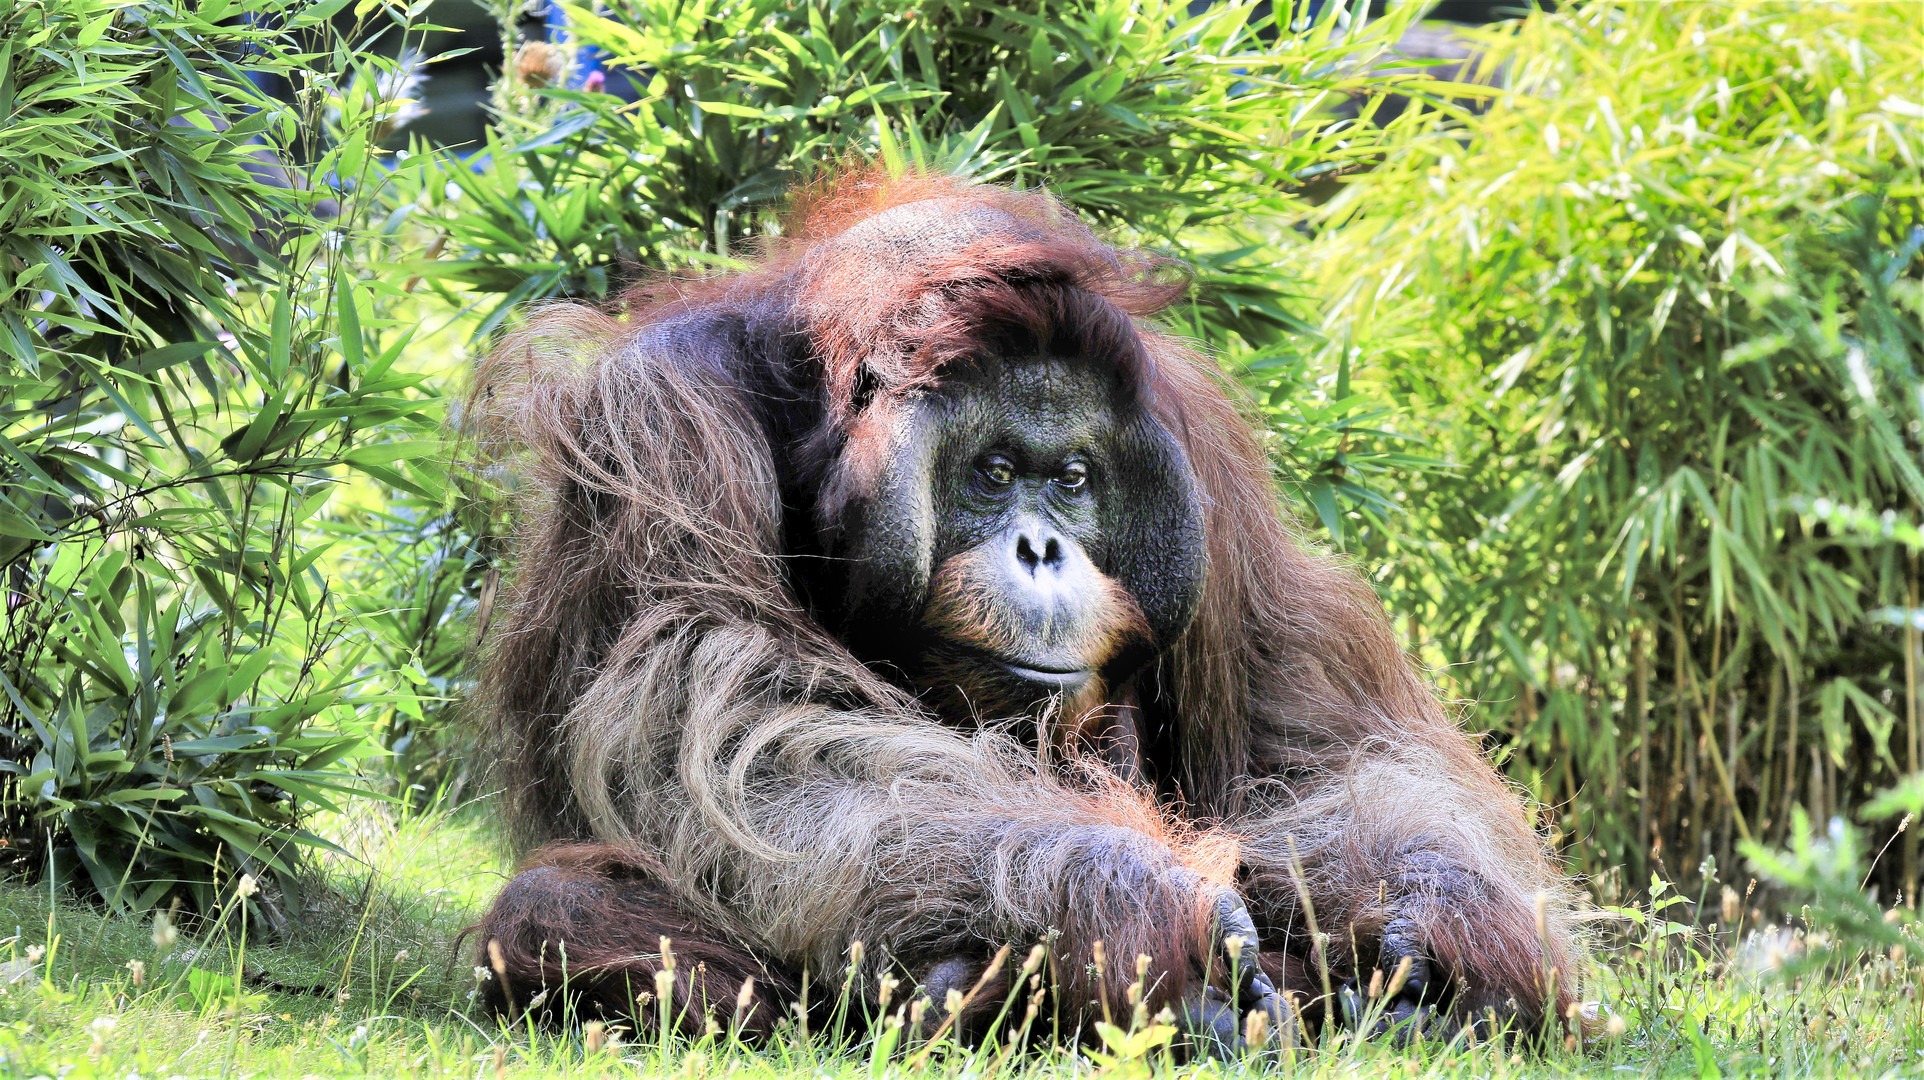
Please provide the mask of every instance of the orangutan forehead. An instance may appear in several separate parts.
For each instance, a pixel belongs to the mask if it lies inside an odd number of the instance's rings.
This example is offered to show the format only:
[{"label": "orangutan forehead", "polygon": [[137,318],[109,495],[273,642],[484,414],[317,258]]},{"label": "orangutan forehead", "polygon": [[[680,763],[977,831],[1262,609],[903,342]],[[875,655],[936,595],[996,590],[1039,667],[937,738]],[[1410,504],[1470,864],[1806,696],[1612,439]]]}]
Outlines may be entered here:
[{"label": "orangutan forehead", "polygon": [[986,428],[1018,430],[1047,442],[1090,441],[1107,437],[1114,432],[1119,411],[1132,405],[1134,396],[1115,367],[1083,358],[1035,357],[990,358],[947,373],[936,396],[946,403],[953,419],[980,432]]}]

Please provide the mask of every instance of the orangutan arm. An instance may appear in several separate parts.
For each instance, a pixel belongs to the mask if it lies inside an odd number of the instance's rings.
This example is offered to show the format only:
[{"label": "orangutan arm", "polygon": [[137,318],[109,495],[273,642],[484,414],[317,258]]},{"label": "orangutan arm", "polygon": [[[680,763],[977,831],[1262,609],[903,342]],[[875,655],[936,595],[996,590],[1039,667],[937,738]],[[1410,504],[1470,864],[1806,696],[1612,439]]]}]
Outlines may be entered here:
[{"label": "orangutan arm", "polygon": [[1119,1004],[1141,953],[1150,956],[1159,981],[1153,1000],[1174,1002],[1212,960],[1216,897],[1206,864],[1166,835],[1155,808],[1124,792],[1077,792],[1045,777],[1003,741],[965,736],[889,700],[857,708],[863,692],[879,693],[821,643],[781,641],[765,627],[665,618],[630,630],[560,728],[568,754],[560,761],[579,814],[596,839],[635,844],[659,860],[683,905],[795,970],[839,971],[857,939],[878,965],[891,956],[914,972],[953,955],[988,957],[1000,943],[1025,947],[1058,930],[1056,968],[1076,1009],[1097,995],[1087,971],[1094,942],[1102,940],[1110,957],[1107,992]]},{"label": "orangutan arm", "polygon": [[1565,883],[1549,864],[1519,802],[1466,744],[1460,755],[1379,745],[1362,749],[1336,768],[1256,786],[1235,829],[1243,836],[1244,890],[1258,923],[1283,942],[1264,942],[1315,962],[1309,922],[1323,934],[1335,990],[1352,977],[1357,991],[1367,986],[1372,967],[1389,980],[1405,956],[1412,961],[1397,1001],[1386,1010],[1386,1019],[1407,1018],[1420,1005],[1446,1009],[1454,1023],[1486,1019],[1489,1010],[1523,1031],[1541,1025],[1547,1000],[1560,1017],[1572,1001],[1581,954]]}]

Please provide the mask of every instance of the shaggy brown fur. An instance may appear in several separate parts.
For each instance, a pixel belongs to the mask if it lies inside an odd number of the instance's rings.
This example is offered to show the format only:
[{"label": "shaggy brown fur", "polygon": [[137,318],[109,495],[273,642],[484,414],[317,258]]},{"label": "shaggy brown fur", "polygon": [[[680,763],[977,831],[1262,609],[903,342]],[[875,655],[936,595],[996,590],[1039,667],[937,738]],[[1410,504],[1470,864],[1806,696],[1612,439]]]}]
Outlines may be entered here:
[{"label": "shaggy brown fur", "polygon": [[[620,854],[536,856],[551,881],[518,879],[482,931],[509,952],[513,993],[557,981],[540,954],[566,943],[572,970],[609,970],[627,992],[670,922],[707,943],[720,989],[749,971],[840,973],[856,940],[876,973],[900,963],[919,979],[944,957],[985,957],[1058,931],[1056,969],[1070,1002],[1120,1001],[1135,965],[1114,962],[1100,983],[1088,962],[1098,940],[1112,957],[1150,956],[1158,975],[1153,1004],[1178,1000],[1211,962],[1213,897],[1233,885],[1259,923],[1266,957],[1304,987],[1308,894],[1338,975],[1369,968],[1383,940],[1415,942],[1456,981],[1459,1018],[1497,1007],[1526,1025],[1571,1001],[1581,957],[1568,886],[1549,862],[1523,803],[1451,722],[1393,636],[1377,598],[1352,570],[1304,545],[1278,504],[1267,459],[1216,369],[1146,321],[1182,290],[1160,262],[1105,246],[1051,197],[935,177],[855,177],[814,187],[755,269],[636,294],[621,318],[571,304],[541,310],[487,362],[474,403],[491,449],[512,460],[524,494],[519,570],[484,652],[480,694],[519,845],[592,838]],[[1209,566],[1200,610],[1180,639],[1100,710],[1134,746],[1141,706],[1169,718],[1157,792],[1069,777],[981,716],[943,714],[864,664],[814,616],[786,564],[805,534],[833,535],[854,505],[889,481],[899,414],[952,368],[1017,339],[1047,355],[1110,357],[1184,449],[1204,500]],[[815,491],[813,505],[783,506],[783,491]]]},{"label": "shaggy brown fur", "polygon": [[[747,1035],[765,1035],[781,1020],[798,987],[791,975],[773,970],[683,909],[663,882],[660,865],[638,849],[609,844],[560,844],[538,850],[497,899],[479,929],[483,962],[491,974],[484,985],[491,1004],[505,1012],[511,1000],[523,1004],[543,989],[553,990],[539,1005],[543,1018],[561,1015],[565,988],[573,991],[566,1004],[581,1019],[622,1019],[634,1016],[638,1002],[668,994],[670,1012],[684,1029],[703,1030],[709,1021]],[[569,927],[565,940],[547,933],[556,924]],[[673,975],[671,986],[656,977],[665,970]]]}]

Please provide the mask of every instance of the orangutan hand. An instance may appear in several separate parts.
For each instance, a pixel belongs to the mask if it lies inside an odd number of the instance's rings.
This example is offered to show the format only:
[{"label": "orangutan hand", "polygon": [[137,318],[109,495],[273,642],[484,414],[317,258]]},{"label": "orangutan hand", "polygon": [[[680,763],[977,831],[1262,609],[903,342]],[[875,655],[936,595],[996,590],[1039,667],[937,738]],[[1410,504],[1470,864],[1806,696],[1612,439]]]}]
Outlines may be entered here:
[{"label": "orangutan hand", "polygon": [[1245,1038],[1247,1013],[1260,1010],[1267,1017],[1265,1042],[1295,1039],[1293,1015],[1259,962],[1259,939],[1254,922],[1240,896],[1232,889],[1222,888],[1216,898],[1216,917],[1214,921],[1215,952],[1228,976],[1225,980],[1208,979],[1186,997],[1179,1010],[1178,1022],[1195,1055],[1228,1059],[1265,1048],[1248,1046]]}]

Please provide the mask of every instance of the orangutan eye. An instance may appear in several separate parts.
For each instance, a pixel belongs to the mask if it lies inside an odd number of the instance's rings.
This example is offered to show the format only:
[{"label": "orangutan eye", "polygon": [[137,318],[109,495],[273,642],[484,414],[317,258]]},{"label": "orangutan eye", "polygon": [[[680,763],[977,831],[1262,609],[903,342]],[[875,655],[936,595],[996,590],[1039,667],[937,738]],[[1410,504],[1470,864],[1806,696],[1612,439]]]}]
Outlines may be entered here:
[{"label": "orangutan eye", "polygon": [[1088,468],[1084,463],[1077,461],[1072,461],[1065,466],[1061,474],[1056,478],[1055,483],[1064,489],[1073,492],[1078,492],[1084,489],[1088,481]]},{"label": "orangutan eye", "polygon": [[1006,486],[1012,484],[1016,479],[1014,464],[1008,458],[998,455],[991,455],[983,460],[979,467],[982,476],[995,486]]}]

